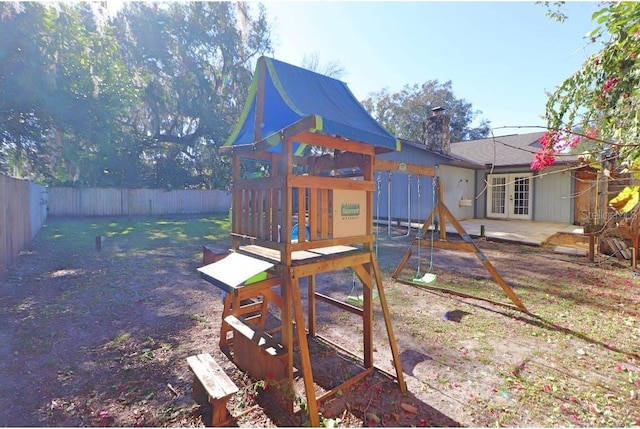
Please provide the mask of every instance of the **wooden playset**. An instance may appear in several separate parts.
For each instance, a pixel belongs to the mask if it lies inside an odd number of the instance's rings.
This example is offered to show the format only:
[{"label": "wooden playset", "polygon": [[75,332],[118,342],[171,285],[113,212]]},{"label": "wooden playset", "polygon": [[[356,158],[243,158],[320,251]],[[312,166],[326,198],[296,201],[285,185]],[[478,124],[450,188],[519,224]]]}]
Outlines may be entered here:
[{"label": "wooden playset", "polygon": [[[375,154],[395,150],[400,144],[370,117],[342,82],[265,57],[259,60],[247,103],[238,126],[221,152],[233,161],[231,253],[218,261],[200,268],[201,277],[223,290],[225,294],[220,346],[230,349],[235,364],[257,380],[275,380],[292,392],[295,378],[303,378],[307,410],[311,425],[319,426],[318,402],[352,385],[373,371],[373,291],[376,287],[388,336],[398,388],[405,392],[406,387],[388,309],[380,270],[374,251],[373,214]],[[360,316],[363,340],[362,371],[320,397],[316,397],[308,340],[318,334],[316,323],[316,299]],[[349,268],[363,285],[362,306],[354,306],[315,291],[316,275]],[[267,330],[269,308],[278,309],[280,325]],[[284,398],[287,406],[293,411],[293,398]],[[306,300],[301,292],[301,280],[307,287]],[[294,368],[294,343],[299,363]]]}]

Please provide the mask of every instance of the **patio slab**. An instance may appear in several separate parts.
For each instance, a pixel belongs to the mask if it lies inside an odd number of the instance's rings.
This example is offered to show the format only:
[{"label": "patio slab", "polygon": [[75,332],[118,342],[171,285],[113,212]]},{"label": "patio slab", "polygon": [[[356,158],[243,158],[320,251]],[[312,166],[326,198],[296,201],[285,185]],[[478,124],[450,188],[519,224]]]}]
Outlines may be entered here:
[{"label": "patio slab", "polygon": [[[560,232],[565,233],[583,235],[583,227],[569,224],[550,222],[542,222],[511,220],[473,219],[459,221],[471,237],[480,237],[483,225],[485,238],[503,241],[514,242],[536,246],[541,246],[554,235]],[[455,228],[449,224],[447,226],[447,232],[456,233]]]}]

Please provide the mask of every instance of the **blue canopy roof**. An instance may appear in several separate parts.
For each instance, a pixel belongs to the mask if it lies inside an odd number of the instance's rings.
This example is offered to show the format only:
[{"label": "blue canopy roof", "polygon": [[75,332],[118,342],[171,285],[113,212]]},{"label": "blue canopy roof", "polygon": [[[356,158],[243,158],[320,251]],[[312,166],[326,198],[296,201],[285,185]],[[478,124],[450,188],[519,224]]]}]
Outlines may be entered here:
[{"label": "blue canopy roof", "polygon": [[[237,125],[224,146],[249,145],[266,139],[269,152],[280,152],[282,148],[281,141],[277,133],[295,124],[304,125],[303,119],[308,118],[312,126],[301,130],[318,134],[336,136],[374,146],[377,152],[400,150],[400,142],[372,118],[351,92],[345,83],[321,74],[266,57],[260,57],[258,61],[245,106]],[[306,141],[295,141],[293,151],[297,154],[304,146]],[[261,128],[256,132],[256,126]]]}]

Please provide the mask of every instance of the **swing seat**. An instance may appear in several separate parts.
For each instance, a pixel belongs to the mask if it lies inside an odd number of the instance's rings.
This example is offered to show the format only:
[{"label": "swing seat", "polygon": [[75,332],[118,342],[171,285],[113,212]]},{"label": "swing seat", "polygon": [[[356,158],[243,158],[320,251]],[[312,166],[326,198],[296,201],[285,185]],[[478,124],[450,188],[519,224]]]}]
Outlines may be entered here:
[{"label": "swing seat", "polygon": [[[363,304],[364,298],[362,294],[351,294],[347,297],[347,301],[354,304],[358,304],[362,305]],[[374,301],[378,299],[378,293],[376,289],[374,289],[372,294],[372,298]]]},{"label": "swing seat", "polygon": [[411,280],[415,283],[420,284],[426,284],[433,283],[436,279],[436,274],[432,273],[425,273],[422,277],[418,277]]}]

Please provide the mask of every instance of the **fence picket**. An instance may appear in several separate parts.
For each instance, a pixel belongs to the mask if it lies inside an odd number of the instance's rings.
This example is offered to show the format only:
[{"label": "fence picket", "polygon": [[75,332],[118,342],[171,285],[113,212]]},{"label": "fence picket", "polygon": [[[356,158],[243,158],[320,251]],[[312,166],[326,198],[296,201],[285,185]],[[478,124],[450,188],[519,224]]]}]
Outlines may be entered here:
[{"label": "fence picket", "polygon": [[72,188],[56,187],[48,188],[23,180],[13,178],[0,174],[0,278],[4,276],[8,267],[35,236],[48,216],[133,216],[229,213],[232,199],[230,192],[218,190],[185,190],[137,189],[95,188]]},{"label": "fence picket", "polygon": [[141,216],[174,214],[178,215],[189,214],[228,213],[231,203],[231,195],[228,191],[214,190],[182,190],[144,189],[90,188],[78,188],[50,187],[49,192],[49,216]]},{"label": "fence picket", "polygon": [[46,203],[47,199],[47,192],[45,187],[30,182],[9,177],[4,175],[0,175],[0,278],[4,276],[8,267],[35,236],[47,217]]}]

